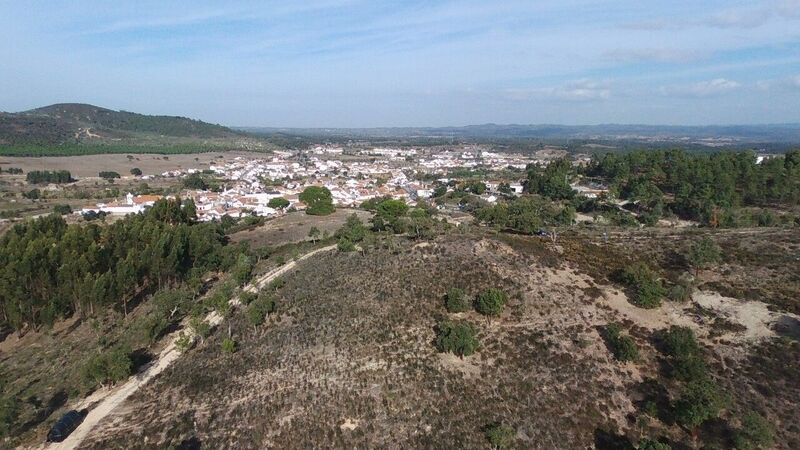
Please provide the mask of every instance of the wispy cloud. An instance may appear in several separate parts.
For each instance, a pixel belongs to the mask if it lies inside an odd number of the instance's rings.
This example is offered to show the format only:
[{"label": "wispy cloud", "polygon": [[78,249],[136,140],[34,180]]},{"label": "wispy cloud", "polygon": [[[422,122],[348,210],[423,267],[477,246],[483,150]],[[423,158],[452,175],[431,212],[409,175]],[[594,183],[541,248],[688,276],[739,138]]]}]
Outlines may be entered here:
[{"label": "wispy cloud", "polygon": [[583,79],[570,82],[560,86],[542,87],[523,89],[509,89],[505,91],[505,95],[509,98],[515,100],[521,100],[540,99],[545,98],[572,101],[591,101],[606,100],[612,97],[612,90],[608,81],[598,81],[587,79]]},{"label": "wispy cloud", "polygon": [[684,29],[693,27],[730,28],[748,29],[758,27],[776,20],[795,20],[800,19],[800,0],[772,0],[753,6],[722,9],[697,18],[687,17],[682,17],[667,19],[653,19],[630,22],[622,26],[626,28],[642,30],[663,30]]},{"label": "wispy cloud", "polygon": [[736,81],[723,78],[718,78],[710,80],[697,82],[686,85],[661,86],[660,90],[663,95],[672,96],[706,97],[724,94],[740,88],[742,84]]},{"label": "wispy cloud", "polygon": [[603,56],[611,61],[620,62],[652,62],[675,63],[687,63],[696,61],[708,57],[708,52],[690,49],[666,48],[640,48],[636,49],[616,49],[605,52]]}]

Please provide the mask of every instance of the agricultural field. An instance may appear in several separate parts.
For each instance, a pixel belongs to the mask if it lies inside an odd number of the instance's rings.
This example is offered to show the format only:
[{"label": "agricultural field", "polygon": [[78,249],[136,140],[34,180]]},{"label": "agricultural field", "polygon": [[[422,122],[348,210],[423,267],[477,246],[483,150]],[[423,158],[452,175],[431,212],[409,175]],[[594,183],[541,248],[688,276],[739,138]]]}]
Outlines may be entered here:
[{"label": "agricultural field", "polygon": [[[131,446],[228,445],[243,448],[373,447],[484,448],[488,431],[500,424],[518,448],[627,448],[651,437],[676,446],[730,448],[746,415],[755,411],[774,427],[774,444],[779,448],[798,448],[800,433],[795,421],[800,389],[798,335],[800,324],[791,292],[757,282],[749,298],[735,298],[738,287],[762,279],[796,282],[799,236],[791,230],[707,232],[664,231],[656,247],[650,231],[622,230],[607,241],[589,233],[564,234],[555,243],[542,238],[503,234],[467,227],[421,242],[386,236],[363,246],[360,252],[329,252],[304,262],[272,289],[277,309],[264,324],[254,326],[242,312],[231,317],[229,326],[212,335],[166,373],[133,396],[125,408],[99,425],[84,443],[86,448],[127,448]],[[655,309],[633,306],[634,293],[618,280],[620,268],[647,260],[665,282],[694,270],[681,257],[698,238],[709,238],[722,248],[722,263],[698,271],[690,299],[664,301]],[[719,417],[692,428],[682,425],[679,406],[688,381],[673,374],[677,356],[665,354],[665,333],[673,326],[685,327],[695,335],[706,378],[725,394]],[[445,320],[471,323],[479,344],[476,353],[462,357],[437,351],[437,330]],[[500,315],[486,316],[471,310],[448,312],[444,298],[453,287],[462,289],[469,301],[492,287],[509,297]],[[622,360],[610,332],[611,326],[636,348],[636,357]],[[221,342],[230,336],[238,342],[235,353],[220,350]]]}]

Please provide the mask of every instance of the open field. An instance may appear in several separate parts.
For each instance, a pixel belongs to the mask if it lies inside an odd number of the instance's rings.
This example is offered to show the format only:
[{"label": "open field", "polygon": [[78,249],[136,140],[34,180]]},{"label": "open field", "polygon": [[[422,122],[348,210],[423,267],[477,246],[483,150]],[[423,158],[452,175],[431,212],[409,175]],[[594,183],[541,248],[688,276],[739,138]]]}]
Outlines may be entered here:
[{"label": "open field", "polygon": [[[88,448],[127,448],[135,444],[159,447],[170,445],[235,446],[242,448],[374,447],[485,448],[484,426],[497,421],[513,426],[519,448],[605,448],[608,443],[658,436],[674,443],[692,443],[692,434],[667,419],[650,418],[641,408],[654,397],[660,411],[677,395],[678,384],[664,376],[664,361],[654,335],[673,324],[693,328],[707,354],[710,373],[730,394],[731,402],[721,421],[712,421],[698,431],[703,442],[728,447],[731,424],[746,411],[757,410],[775,425],[778,448],[797,448],[800,432],[793,423],[800,396],[800,377],[778,361],[800,362],[796,332],[800,322],[790,307],[772,310],[761,300],[746,301],[719,295],[706,280],[727,277],[725,267],[708,271],[689,303],[667,303],[652,311],[630,305],[625,291],[605,278],[627,259],[655,257],[645,252],[633,253],[625,245],[588,243],[586,236],[564,236],[556,247],[539,238],[481,233],[469,235],[454,234],[419,243],[398,241],[364,249],[365,253],[330,253],[300,266],[277,291],[278,313],[264,326],[253,328],[241,314],[232,317],[229,328],[241,347],[234,355],[220,352],[219,343],[226,333],[219,332],[134,396],[120,414],[101,423],[86,443]],[[449,316],[475,324],[481,345],[477,354],[464,359],[437,352],[432,344],[436,322],[447,315],[442,300],[447,288],[461,286],[471,296],[490,286],[507,291],[511,300],[501,317],[488,320],[472,311]],[[640,347],[640,359],[634,363],[615,362],[600,332],[609,322],[621,322]],[[797,234],[785,233],[781,239],[790,247],[800,243]],[[769,258],[765,247],[742,245]],[[689,239],[673,235],[674,240],[684,246]],[[742,257],[746,274],[753,267]]]},{"label": "open field", "polygon": [[124,176],[128,175],[131,168],[137,167],[142,170],[144,175],[155,175],[171,170],[195,168],[200,170],[208,168],[210,164],[239,157],[261,158],[266,157],[264,153],[231,151],[227,152],[212,152],[196,154],[172,154],[168,155],[158,154],[108,154],[98,155],[30,157],[0,156],[0,166],[4,169],[11,167],[21,168],[26,172],[33,170],[69,170],[75,178],[88,177],[97,177],[100,171],[115,171]]},{"label": "open field", "polygon": [[332,214],[325,216],[318,216],[308,215],[301,211],[291,213],[266,221],[264,225],[234,233],[231,237],[232,242],[247,242],[253,248],[268,246],[275,246],[311,239],[307,236],[312,227],[316,227],[322,233],[327,233],[331,235],[342,226],[350,215],[356,214],[363,222],[367,222],[372,215],[369,211],[339,208]]}]

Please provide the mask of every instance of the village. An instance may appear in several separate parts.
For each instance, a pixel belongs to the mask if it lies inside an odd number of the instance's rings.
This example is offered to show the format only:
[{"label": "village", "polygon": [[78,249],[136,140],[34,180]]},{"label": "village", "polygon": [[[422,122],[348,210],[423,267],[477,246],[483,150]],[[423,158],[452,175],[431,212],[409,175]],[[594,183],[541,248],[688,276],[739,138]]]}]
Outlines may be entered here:
[{"label": "village", "polygon": [[[227,215],[236,218],[252,215],[270,217],[281,215],[290,210],[301,210],[306,207],[299,199],[300,193],[309,186],[323,186],[331,192],[334,204],[339,207],[356,207],[374,197],[389,197],[403,200],[410,204],[431,198],[436,187],[450,184],[452,173],[457,170],[480,170],[485,173],[486,190],[480,196],[489,203],[496,202],[500,181],[493,179],[491,173],[512,170],[519,172],[519,179],[505,180],[514,193],[521,194],[525,167],[530,164],[546,164],[548,159],[495,152],[473,145],[439,151],[428,149],[385,148],[347,149],[337,146],[319,145],[302,152],[277,151],[264,158],[239,156],[210,165],[208,169],[186,168],[141,177],[144,181],[160,178],[184,179],[189,176],[211,176],[222,181],[217,189],[185,189],[180,192],[181,198],[191,198],[196,206],[198,219],[202,221],[218,220]],[[128,192],[124,199],[85,207],[79,213],[102,213],[120,215],[143,212],[162,196],[156,195],[135,195]]]}]

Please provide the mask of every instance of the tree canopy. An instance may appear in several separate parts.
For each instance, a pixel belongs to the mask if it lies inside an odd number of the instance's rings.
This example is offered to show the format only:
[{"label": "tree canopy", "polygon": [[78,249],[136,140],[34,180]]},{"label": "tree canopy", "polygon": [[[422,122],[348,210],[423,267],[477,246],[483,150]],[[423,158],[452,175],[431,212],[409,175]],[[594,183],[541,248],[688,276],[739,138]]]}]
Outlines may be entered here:
[{"label": "tree canopy", "polygon": [[299,200],[306,204],[306,213],[310,215],[327,215],[333,213],[335,209],[333,205],[332,196],[331,192],[326,187],[314,186],[308,186],[299,196]]}]

